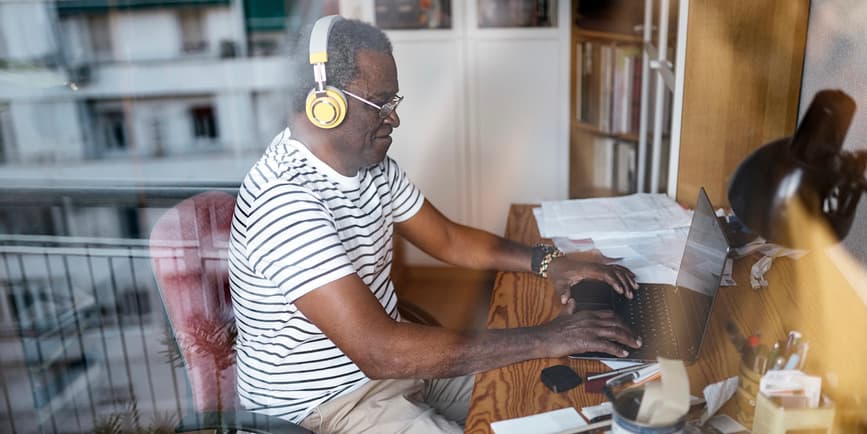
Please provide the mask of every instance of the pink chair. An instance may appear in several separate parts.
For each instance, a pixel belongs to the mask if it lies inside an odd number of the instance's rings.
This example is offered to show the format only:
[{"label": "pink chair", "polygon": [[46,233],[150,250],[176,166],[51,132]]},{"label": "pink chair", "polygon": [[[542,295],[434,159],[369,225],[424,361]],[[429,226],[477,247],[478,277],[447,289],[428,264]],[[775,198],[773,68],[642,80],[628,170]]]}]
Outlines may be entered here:
[{"label": "pink chair", "polygon": [[175,432],[207,430],[222,432],[246,431],[250,432],[311,433],[306,429],[279,418],[251,412],[239,407],[236,391],[235,323],[230,294],[227,263],[227,252],[230,229],[235,203],[234,197],[224,192],[212,191],[202,193],[181,202],[158,219],[150,235],[150,248],[153,269],[188,377],[194,413],[183,416]]}]

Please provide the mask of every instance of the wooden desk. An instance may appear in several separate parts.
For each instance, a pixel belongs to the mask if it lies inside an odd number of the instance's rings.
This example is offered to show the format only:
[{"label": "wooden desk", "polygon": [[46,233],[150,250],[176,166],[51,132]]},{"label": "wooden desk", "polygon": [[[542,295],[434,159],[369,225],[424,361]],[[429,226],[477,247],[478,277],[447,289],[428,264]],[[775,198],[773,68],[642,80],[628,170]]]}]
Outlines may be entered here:
[{"label": "wooden desk", "polygon": [[[717,298],[699,360],[687,368],[692,395],[702,396],[702,389],[708,384],[737,375],[739,356],[727,338],[724,325],[729,318],[744,332],[760,331],[767,341],[784,337],[788,330],[799,329],[811,344],[805,371],[833,373],[825,388],[838,403],[838,432],[865,432],[867,384],[867,317],[864,303],[839,277],[829,278],[830,271],[820,272],[810,258],[817,255],[811,254],[799,261],[777,260],[768,276],[770,288],[754,292],[749,285],[749,269],[754,261],[747,258],[735,262],[733,273],[738,286],[722,288]],[[539,380],[541,369],[558,364],[568,364],[580,374],[609,370],[600,362],[563,358],[532,360],[477,374],[466,433],[490,433],[490,422],[573,406],[577,409],[604,402],[604,395],[585,393],[583,385],[562,394],[551,393]],[[507,328],[537,325],[552,319],[559,313],[560,305],[549,282],[528,273],[503,272],[496,276],[488,317],[488,328]],[[530,205],[512,205],[507,224],[505,237],[533,245],[541,240]],[[733,416],[735,409],[733,399],[722,410]]]}]

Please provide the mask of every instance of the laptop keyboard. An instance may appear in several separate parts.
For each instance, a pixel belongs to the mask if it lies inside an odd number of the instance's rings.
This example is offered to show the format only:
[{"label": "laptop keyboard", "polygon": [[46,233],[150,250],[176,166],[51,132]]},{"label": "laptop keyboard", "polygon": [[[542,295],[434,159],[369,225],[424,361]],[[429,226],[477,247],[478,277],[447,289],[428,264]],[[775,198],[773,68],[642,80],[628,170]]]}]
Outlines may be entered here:
[{"label": "laptop keyboard", "polygon": [[678,344],[673,324],[670,310],[666,304],[664,295],[666,290],[666,286],[642,285],[641,289],[635,292],[632,301],[618,296],[618,304],[616,310],[628,324],[634,328],[638,324],[642,325],[641,330],[635,330],[641,337],[644,346],[651,346],[656,348],[660,355],[671,357],[679,355]]}]

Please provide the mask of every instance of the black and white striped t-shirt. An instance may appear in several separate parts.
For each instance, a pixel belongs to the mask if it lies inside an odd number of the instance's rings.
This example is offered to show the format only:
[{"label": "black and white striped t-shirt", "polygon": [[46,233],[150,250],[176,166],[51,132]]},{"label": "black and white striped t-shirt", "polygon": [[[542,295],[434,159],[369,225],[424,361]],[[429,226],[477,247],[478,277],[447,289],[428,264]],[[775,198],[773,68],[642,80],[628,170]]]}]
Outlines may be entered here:
[{"label": "black and white striped t-shirt", "polygon": [[260,160],[251,168],[240,189],[232,225],[229,260],[231,293],[237,322],[238,393],[243,407],[299,422],[316,406],[362,385],[369,380],[341,350],[297,309],[294,301],[313,290],[352,273],[357,273],[393,319],[399,319],[396,295],[389,275],[391,266],[393,223],[409,219],[422,207],[423,196],[394,161],[388,158],[376,166],[360,170],[356,177],[344,177],[313,155],[303,144],[292,139],[288,128],[276,137]]}]

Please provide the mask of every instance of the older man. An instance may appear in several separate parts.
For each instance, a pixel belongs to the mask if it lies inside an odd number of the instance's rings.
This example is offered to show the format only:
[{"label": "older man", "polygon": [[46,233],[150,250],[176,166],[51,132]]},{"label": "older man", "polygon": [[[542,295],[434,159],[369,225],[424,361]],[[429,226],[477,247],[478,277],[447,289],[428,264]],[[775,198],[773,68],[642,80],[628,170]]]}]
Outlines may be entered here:
[{"label": "older man", "polygon": [[[624,267],[579,261],[548,246],[526,246],[450,221],[425,199],[394,160],[387,157],[392,131],[401,124],[396,108],[402,102],[391,44],[383,32],[362,22],[330,17],[319,19],[310,35],[309,50],[292,60],[296,88],[289,127],[279,134],[247,175],[240,190],[232,231],[230,264],[232,293],[238,325],[238,387],[243,406],[298,422],[317,432],[460,432],[467,413],[473,373],[534,358],[554,357],[594,350],[625,356],[627,347],[636,348],[641,344],[613,313],[573,313],[574,303],[568,297],[569,285],[586,278],[603,280],[628,297],[636,286],[633,274]],[[394,231],[432,256],[450,264],[477,269],[524,271],[553,277],[564,304],[564,313],[549,323],[529,328],[493,330],[474,335],[399,321],[396,296],[390,277]]]}]

